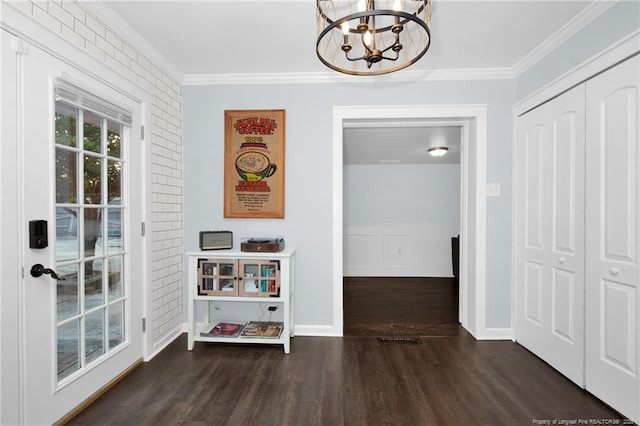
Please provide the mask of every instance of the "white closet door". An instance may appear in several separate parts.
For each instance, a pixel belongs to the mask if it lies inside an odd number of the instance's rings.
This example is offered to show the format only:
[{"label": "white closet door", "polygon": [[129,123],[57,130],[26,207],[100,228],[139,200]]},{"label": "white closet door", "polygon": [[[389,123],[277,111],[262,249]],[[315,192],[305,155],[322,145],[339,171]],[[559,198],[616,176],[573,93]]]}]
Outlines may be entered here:
[{"label": "white closet door", "polygon": [[548,130],[548,113],[547,106],[543,105],[518,118],[517,192],[519,196],[517,201],[518,223],[516,228],[518,252],[517,267],[517,341],[544,360],[548,355],[547,335],[549,330],[548,299],[548,278],[549,253],[548,223],[546,211],[547,202],[545,198],[549,191],[550,184],[547,159],[549,151]]},{"label": "white closet door", "polygon": [[550,131],[550,159],[551,191],[549,195],[550,225],[550,280],[549,287],[550,297],[549,340],[550,350],[548,362],[578,385],[584,388],[584,278],[585,256],[584,252],[585,160],[585,85],[580,85],[549,103]]},{"label": "white closet door", "polygon": [[587,229],[586,334],[587,389],[617,410],[637,422],[640,420],[640,382],[638,378],[639,363],[638,356],[639,347],[638,330],[640,319],[638,309],[640,302],[638,253],[640,245],[638,199],[639,185],[638,165],[640,161],[640,120],[640,58],[636,56],[587,82],[587,166],[586,225]]},{"label": "white closet door", "polygon": [[518,272],[518,317],[517,340],[579,385],[584,386],[584,161],[584,84],[518,118],[518,177],[518,245],[519,249]]}]

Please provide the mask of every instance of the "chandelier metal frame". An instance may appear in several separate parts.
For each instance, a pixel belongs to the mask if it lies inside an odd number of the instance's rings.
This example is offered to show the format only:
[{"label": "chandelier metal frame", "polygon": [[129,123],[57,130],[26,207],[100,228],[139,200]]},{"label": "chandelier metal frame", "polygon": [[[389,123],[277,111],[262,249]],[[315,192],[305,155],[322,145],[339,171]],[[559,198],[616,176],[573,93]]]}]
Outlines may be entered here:
[{"label": "chandelier metal frame", "polygon": [[[390,9],[376,9],[376,0],[359,0],[367,8],[332,20],[324,8],[341,2],[337,0],[316,0],[319,33],[316,43],[316,53],[321,62],[333,70],[352,75],[378,75],[390,73],[410,66],[424,56],[431,44],[431,33],[429,24],[418,16],[424,13],[430,22],[430,0],[403,0],[417,5],[413,13]],[[406,35],[409,41],[415,44],[418,37],[424,44],[421,49],[401,62],[396,64],[404,48],[401,37],[406,27],[414,23],[412,32],[423,31],[422,38],[411,34]],[[351,57],[354,46],[352,42],[361,44],[359,56]],[[380,28],[376,27],[377,18],[385,23]],[[340,32],[341,44],[335,41],[338,37],[335,32]],[[338,47],[344,54],[343,58],[338,57]],[[358,64],[361,60],[366,64],[366,69]],[[337,7],[327,9],[337,13]],[[348,32],[343,28],[343,24],[348,24]],[[369,31],[369,42],[365,40]],[[335,51],[328,55],[330,49]],[[354,64],[349,68],[345,65]]]}]

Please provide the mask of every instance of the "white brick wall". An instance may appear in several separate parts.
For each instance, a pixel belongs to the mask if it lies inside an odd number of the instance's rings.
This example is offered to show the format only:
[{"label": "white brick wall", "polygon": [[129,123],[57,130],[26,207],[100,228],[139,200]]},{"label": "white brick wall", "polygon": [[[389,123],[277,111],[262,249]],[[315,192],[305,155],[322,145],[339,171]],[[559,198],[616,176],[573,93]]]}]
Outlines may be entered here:
[{"label": "white brick wall", "polygon": [[161,340],[166,334],[180,327],[183,321],[182,280],[183,257],[182,142],[182,91],[180,83],[156,65],[135,47],[83,7],[82,3],[73,0],[37,1],[18,0],[10,2],[45,27],[60,35],[123,76],[151,93],[153,98],[151,109],[151,133],[152,191],[152,223],[151,227],[152,249],[152,304],[153,338],[154,342]]}]

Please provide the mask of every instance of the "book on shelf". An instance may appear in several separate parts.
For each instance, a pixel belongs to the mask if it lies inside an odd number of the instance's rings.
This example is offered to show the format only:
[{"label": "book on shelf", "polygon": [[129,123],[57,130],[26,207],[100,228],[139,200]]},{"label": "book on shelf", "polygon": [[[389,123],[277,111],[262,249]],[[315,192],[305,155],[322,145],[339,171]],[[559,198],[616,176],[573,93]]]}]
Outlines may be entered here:
[{"label": "book on shelf", "polygon": [[240,322],[235,322],[221,321],[212,326],[209,325],[199,334],[203,337],[235,337],[239,336],[243,329],[246,323]]},{"label": "book on shelf", "polygon": [[250,321],[244,326],[244,328],[241,333],[241,337],[272,338],[276,339],[280,337],[283,327],[283,322],[252,321]]}]

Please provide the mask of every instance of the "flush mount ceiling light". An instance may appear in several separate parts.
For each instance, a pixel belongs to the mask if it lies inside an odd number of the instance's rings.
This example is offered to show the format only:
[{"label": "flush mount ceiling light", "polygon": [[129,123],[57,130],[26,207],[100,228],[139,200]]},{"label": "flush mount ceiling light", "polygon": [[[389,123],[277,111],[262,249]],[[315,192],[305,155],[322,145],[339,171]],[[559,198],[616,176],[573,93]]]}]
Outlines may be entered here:
[{"label": "flush mount ceiling light", "polygon": [[331,69],[347,74],[365,76],[386,74],[405,68],[419,60],[426,52],[430,45],[430,28],[431,0],[317,0],[317,35],[316,52],[320,60]]},{"label": "flush mount ceiling light", "polygon": [[438,157],[444,156],[448,151],[448,148],[443,146],[438,146],[440,147],[432,147],[428,149],[428,152],[431,156]]}]

